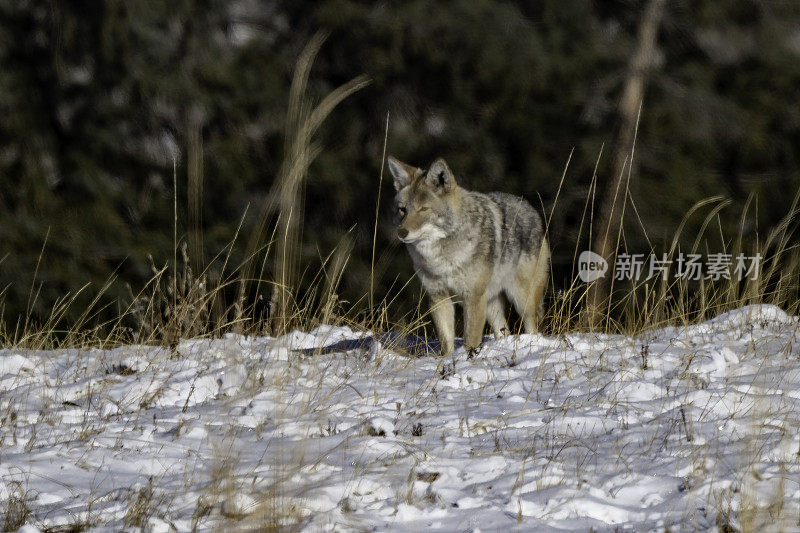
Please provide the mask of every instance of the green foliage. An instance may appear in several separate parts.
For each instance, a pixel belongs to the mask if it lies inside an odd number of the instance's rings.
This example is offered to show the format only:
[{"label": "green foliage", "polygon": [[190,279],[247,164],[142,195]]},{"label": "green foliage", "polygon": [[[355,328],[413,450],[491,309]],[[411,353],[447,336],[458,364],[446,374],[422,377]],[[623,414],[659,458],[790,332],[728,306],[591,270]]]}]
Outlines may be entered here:
[{"label": "green foliage", "polygon": [[[189,253],[203,267],[227,246],[246,211],[242,234],[249,235],[282,162],[283,127],[292,69],[302,47],[318,29],[330,33],[311,71],[310,92],[319,96],[364,73],[373,83],[340,105],[321,128],[321,154],[310,169],[305,192],[305,220],[301,263],[315,269],[354,224],[353,252],[344,275],[344,298],[357,303],[369,288],[371,245],[386,116],[389,112],[388,152],[422,166],[442,154],[469,188],[520,193],[550,212],[566,162],[575,149],[550,227],[557,286],[572,273],[572,252],[586,235],[579,227],[597,157],[605,144],[597,179],[607,180],[618,102],[644,3],[625,1],[591,3],[579,0],[532,2],[470,0],[367,3],[347,0],[313,2],[199,1],[20,2],[0,0],[0,116],[0,287],[4,321],[12,331],[19,315],[46,318],[57,299],[89,283],[98,290],[111,275],[117,278],[104,297],[111,318],[131,299],[125,284],[140,288],[152,274],[148,254],[160,268],[174,257],[173,199],[178,205],[178,239],[203,245]],[[636,147],[637,180],[631,194],[639,215],[627,219],[626,243],[629,250],[670,239],[688,208],[702,198],[721,194],[733,202],[722,214],[722,224],[735,230],[748,195],[758,194],[743,231],[744,242],[766,232],[785,215],[800,181],[800,113],[796,94],[800,83],[800,9],[795,2],[670,1],[659,35],[659,58],[648,83]],[[387,209],[392,190],[386,181],[381,199],[374,288],[379,296],[411,275],[410,261],[393,240]],[[244,260],[246,238],[231,250],[231,268]],[[683,234],[690,245],[704,218],[692,218]],[[200,199],[199,218],[189,217],[192,190]],[[199,170],[202,180],[193,186],[188,176]],[[217,261],[207,274],[221,276]],[[66,318],[81,315],[80,304]]]}]

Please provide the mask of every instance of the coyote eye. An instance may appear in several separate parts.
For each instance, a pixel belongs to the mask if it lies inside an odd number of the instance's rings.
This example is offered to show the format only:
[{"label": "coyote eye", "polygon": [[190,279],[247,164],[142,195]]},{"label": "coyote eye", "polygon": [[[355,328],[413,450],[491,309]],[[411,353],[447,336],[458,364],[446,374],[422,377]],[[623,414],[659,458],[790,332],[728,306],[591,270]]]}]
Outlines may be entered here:
[{"label": "coyote eye", "polygon": [[419,212],[421,212],[427,211],[431,208],[427,206],[420,206],[418,209]]}]

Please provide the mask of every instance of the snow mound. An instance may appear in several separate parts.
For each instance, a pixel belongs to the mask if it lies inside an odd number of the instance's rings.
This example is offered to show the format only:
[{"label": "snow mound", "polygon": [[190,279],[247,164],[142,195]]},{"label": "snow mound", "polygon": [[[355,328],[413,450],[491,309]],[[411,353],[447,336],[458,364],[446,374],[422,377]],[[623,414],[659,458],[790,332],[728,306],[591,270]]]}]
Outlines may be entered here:
[{"label": "snow mound", "polygon": [[791,531],[799,520],[796,502],[800,496],[798,416],[800,406],[800,322],[774,306],[756,305],[732,311],[700,324],[647,331],[636,337],[575,333],[562,336],[522,335],[487,341],[478,355],[470,359],[461,347],[451,358],[435,358],[436,342],[395,333],[375,334],[330,325],[273,339],[238,336],[181,340],[175,351],[149,346],[125,346],[109,350],[0,351],[0,496],[3,512],[20,501],[30,510],[23,531],[65,529],[77,524],[112,531],[138,526],[155,531],[259,529],[265,524],[304,530],[517,530],[676,531],[769,526]]}]

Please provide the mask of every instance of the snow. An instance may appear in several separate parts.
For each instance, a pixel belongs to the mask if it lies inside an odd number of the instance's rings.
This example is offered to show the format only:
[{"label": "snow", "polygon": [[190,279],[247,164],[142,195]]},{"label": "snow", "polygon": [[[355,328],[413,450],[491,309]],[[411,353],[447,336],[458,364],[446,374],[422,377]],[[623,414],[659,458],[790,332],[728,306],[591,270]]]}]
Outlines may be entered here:
[{"label": "snow", "polygon": [[329,325],[276,338],[228,335],[223,338],[183,340],[175,350],[148,346],[125,346],[109,350],[0,351],[0,514],[25,507],[24,532],[79,525],[105,530],[142,527],[157,531],[228,529],[296,524],[303,530],[491,531],[504,530],[686,531],[775,526],[786,531],[798,528],[800,489],[798,410],[800,406],[800,321],[764,304],[732,311],[701,324],[647,331],[634,337],[580,333],[559,336],[523,335],[487,341],[478,355],[470,359],[461,347],[451,358],[434,358],[424,340],[394,333],[379,335]]}]

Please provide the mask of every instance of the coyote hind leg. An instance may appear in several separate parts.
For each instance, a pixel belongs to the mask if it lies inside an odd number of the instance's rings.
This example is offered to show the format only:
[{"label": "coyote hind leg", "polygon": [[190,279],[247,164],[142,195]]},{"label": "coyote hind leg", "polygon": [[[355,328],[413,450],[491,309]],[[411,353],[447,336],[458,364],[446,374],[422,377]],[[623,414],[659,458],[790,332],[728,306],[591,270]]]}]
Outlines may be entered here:
[{"label": "coyote hind leg", "polygon": [[543,314],[543,301],[548,279],[550,253],[547,242],[543,241],[538,257],[533,258],[517,271],[513,285],[507,293],[515,308],[522,318],[525,333],[529,334],[538,332],[539,321]]}]

